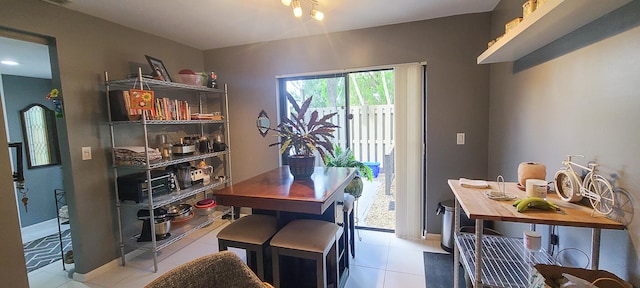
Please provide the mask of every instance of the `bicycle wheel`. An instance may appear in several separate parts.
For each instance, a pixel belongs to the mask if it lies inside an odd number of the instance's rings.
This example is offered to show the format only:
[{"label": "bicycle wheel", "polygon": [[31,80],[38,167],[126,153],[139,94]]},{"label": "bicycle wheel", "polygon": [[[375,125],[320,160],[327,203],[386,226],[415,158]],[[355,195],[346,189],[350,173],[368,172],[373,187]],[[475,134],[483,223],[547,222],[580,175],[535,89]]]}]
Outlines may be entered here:
[{"label": "bicycle wheel", "polygon": [[554,178],[555,186],[555,190],[558,197],[565,201],[570,202],[576,202],[581,200],[582,196],[580,192],[579,184],[579,180],[575,174],[571,171],[564,169],[560,169],[562,170],[557,171]]},{"label": "bicycle wheel", "polygon": [[589,197],[591,204],[596,212],[604,215],[608,215],[612,212],[615,207],[615,197],[613,189],[608,180],[606,180],[603,176],[599,175],[594,175],[593,178],[589,177],[585,179],[585,185],[590,191],[599,195],[600,199],[594,199],[593,197]]}]

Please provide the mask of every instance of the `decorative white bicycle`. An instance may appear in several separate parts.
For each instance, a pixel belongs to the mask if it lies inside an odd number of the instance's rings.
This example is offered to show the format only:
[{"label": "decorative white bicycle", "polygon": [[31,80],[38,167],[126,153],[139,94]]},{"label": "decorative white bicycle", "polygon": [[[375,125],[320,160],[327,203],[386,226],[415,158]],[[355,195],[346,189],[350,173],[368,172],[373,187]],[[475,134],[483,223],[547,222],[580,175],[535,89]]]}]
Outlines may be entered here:
[{"label": "decorative white bicycle", "polygon": [[[564,168],[557,171],[554,178],[555,182],[555,189],[558,196],[563,200],[569,202],[575,202],[579,201],[584,197],[588,198],[595,212],[605,215],[609,215],[613,210],[615,206],[615,198],[614,191],[609,181],[605,178],[597,173],[597,164],[593,162],[588,163],[588,167],[583,166],[572,161],[572,157],[585,157],[582,155],[568,155],[566,160],[562,161]],[[583,180],[575,171],[573,166],[579,167],[588,171]]]}]

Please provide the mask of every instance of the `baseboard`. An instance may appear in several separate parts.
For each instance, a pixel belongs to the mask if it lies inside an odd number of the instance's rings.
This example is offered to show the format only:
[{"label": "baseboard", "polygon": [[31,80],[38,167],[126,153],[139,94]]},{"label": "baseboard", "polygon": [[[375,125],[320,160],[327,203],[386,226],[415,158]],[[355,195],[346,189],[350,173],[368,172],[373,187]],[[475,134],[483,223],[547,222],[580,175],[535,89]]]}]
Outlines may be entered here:
[{"label": "baseboard", "polygon": [[426,237],[425,238],[426,240],[441,241],[442,237],[441,238],[441,234],[435,234],[427,233]]},{"label": "baseboard", "polygon": [[[121,258],[117,258],[97,268],[86,273],[81,273],[73,272],[73,277],[72,275],[73,280],[80,282],[87,282],[101,274],[113,269],[115,269],[121,265]],[[135,250],[125,254],[125,261],[128,261],[146,252],[141,250]]]}]

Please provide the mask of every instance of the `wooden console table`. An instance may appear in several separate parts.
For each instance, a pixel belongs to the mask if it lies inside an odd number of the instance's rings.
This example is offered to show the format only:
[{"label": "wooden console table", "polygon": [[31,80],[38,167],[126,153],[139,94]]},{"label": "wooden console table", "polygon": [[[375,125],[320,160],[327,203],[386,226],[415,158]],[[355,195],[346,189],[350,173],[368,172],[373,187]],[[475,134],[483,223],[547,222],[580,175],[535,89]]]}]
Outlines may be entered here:
[{"label": "wooden console table", "polygon": [[[548,261],[553,262],[545,251],[531,253],[525,252],[530,265],[518,267],[512,263],[502,266],[500,257],[493,257],[489,259],[483,259],[483,254],[487,254],[501,249],[503,245],[511,250],[521,249],[523,245],[521,239],[504,237],[488,236],[483,237],[483,220],[501,221],[592,228],[591,269],[598,269],[601,229],[626,229],[623,224],[602,216],[596,215],[592,216],[592,209],[587,207],[562,201],[554,194],[549,194],[548,199],[559,205],[562,211],[539,211],[531,210],[520,214],[512,205],[513,201],[496,201],[485,197],[485,191],[498,190],[497,182],[489,182],[490,188],[484,189],[466,188],[461,186],[458,180],[449,179],[448,183],[455,196],[455,210],[454,214],[455,228],[454,263],[458,263],[460,254],[476,257],[463,257],[463,262],[475,287],[486,285],[493,287],[504,287],[506,282],[511,287],[522,287],[522,282],[514,281],[514,274],[525,275],[529,272],[521,270],[530,269],[533,264]],[[475,236],[459,232],[459,218],[460,208],[463,209],[468,218],[475,220],[476,224]],[[524,192],[517,188],[517,183],[506,183],[506,192],[514,195],[521,199],[526,197]],[[515,269],[505,273],[482,268],[487,264]],[[454,287],[458,288],[458,265],[454,265]],[[483,244],[491,243],[492,246],[483,248]]]}]

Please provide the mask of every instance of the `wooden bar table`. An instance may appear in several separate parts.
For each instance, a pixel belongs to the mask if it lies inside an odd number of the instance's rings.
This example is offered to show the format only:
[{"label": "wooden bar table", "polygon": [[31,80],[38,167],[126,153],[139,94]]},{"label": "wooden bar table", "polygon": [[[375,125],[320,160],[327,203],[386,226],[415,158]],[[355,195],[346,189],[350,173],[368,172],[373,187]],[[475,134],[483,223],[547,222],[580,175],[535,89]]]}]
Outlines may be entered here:
[{"label": "wooden bar table", "polygon": [[[597,214],[592,215],[593,209],[580,205],[566,202],[558,198],[555,193],[549,193],[547,199],[560,206],[561,211],[552,211],[531,209],[521,213],[512,206],[514,200],[504,201],[492,200],[485,196],[486,191],[498,190],[497,182],[488,182],[490,187],[485,189],[467,188],[460,185],[459,180],[449,179],[448,183],[455,196],[454,226],[456,245],[454,245],[454,263],[458,263],[461,252],[464,263],[475,287],[481,287],[485,285],[493,287],[527,287],[512,275],[529,273],[521,270],[531,268],[525,264],[518,270],[513,263],[500,263],[503,259],[496,257],[489,259],[483,259],[483,253],[490,250],[494,253],[503,243],[512,252],[521,248],[520,255],[525,254],[532,261],[528,264],[542,263],[546,260],[553,264],[553,259],[545,252],[530,252],[524,251],[522,239],[497,236],[484,236],[487,241],[483,240],[483,220],[501,221],[592,228],[592,234],[591,269],[598,269],[601,229],[625,229],[624,225],[618,222]],[[460,207],[468,217],[476,222],[475,236],[459,232],[459,219]],[[520,199],[526,198],[526,192],[517,188],[517,183],[505,183],[505,192],[513,195]],[[487,263],[514,269],[505,273],[494,267],[483,268]],[[454,287],[458,288],[458,265],[454,265]],[[483,244],[491,243],[492,247],[483,248]]]},{"label": "wooden bar table", "polygon": [[[223,189],[212,191],[217,203],[221,205],[252,208],[254,213],[275,214],[278,220],[278,225],[282,227],[292,220],[301,218],[312,219],[318,219],[333,222],[344,228],[343,210],[342,206],[344,199],[344,189],[356,175],[356,169],[337,167],[316,167],[312,176],[308,179],[295,180],[289,171],[289,166],[281,166],[243,181],[231,185]],[[344,236],[342,236],[338,248],[338,266],[342,268],[339,275],[340,288],[345,286],[348,275],[348,255]]]}]

